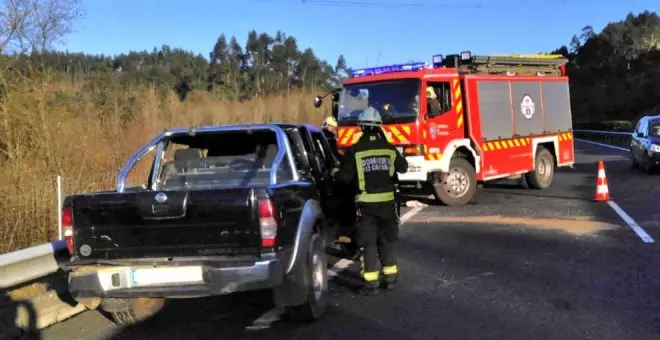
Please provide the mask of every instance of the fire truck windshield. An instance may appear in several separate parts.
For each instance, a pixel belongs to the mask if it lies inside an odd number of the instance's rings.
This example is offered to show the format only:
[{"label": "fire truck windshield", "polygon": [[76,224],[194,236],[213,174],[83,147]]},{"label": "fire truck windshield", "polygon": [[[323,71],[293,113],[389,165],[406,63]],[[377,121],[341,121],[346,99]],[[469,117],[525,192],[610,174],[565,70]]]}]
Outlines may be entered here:
[{"label": "fire truck windshield", "polygon": [[340,95],[338,113],[338,122],[342,125],[355,125],[360,112],[370,106],[378,110],[382,117],[385,124],[414,122],[417,118],[419,113],[419,103],[420,83],[420,79],[404,79],[388,81],[345,85]]}]

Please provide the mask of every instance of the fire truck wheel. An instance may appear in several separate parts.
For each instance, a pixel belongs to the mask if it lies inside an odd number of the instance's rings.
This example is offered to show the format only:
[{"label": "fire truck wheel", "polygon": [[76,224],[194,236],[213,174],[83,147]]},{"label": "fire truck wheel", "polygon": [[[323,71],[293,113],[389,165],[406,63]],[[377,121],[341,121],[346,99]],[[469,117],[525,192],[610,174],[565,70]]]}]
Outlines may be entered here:
[{"label": "fire truck wheel", "polygon": [[550,187],[554,176],[554,159],[551,153],[547,149],[542,146],[539,146],[535,158],[535,170],[525,174],[526,180],[530,188],[537,189],[544,189]]},{"label": "fire truck wheel", "polygon": [[449,206],[464,205],[470,202],[475,195],[477,186],[476,179],[476,173],[474,168],[466,158],[455,158],[451,160],[448,173],[435,173],[433,186],[436,198],[444,204]]}]

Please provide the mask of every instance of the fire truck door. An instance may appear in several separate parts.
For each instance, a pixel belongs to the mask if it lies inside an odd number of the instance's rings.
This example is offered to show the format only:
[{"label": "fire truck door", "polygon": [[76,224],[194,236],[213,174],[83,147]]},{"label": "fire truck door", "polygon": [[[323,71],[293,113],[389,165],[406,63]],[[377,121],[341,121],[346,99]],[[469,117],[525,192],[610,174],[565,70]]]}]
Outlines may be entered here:
[{"label": "fire truck door", "polygon": [[[459,98],[454,98],[452,88],[452,80],[445,78],[444,79],[432,80],[427,81],[424,88],[424,98],[421,102],[423,115],[424,116],[422,136],[423,141],[426,146],[425,155],[425,159],[431,161],[440,161],[445,148],[451,140],[462,134],[462,130],[457,123],[456,105],[461,101],[459,89]],[[456,86],[459,86],[456,80]]]}]

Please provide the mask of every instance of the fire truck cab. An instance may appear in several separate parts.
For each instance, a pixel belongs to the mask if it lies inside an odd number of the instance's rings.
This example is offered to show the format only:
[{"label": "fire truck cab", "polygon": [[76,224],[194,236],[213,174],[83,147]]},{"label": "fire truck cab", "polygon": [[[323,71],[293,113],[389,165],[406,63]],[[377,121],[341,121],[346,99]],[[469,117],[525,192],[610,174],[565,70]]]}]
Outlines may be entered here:
[{"label": "fire truck cab", "polygon": [[[417,62],[354,70],[341,88],[333,91],[333,114],[338,121],[337,144],[341,151],[355,143],[361,134],[357,121],[358,113],[370,106],[378,110],[383,118],[383,129],[388,139],[406,158],[409,163],[408,172],[398,176],[400,188],[430,189],[438,200],[447,205],[461,205],[469,203],[475,197],[477,184],[500,179],[519,179],[532,188],[543,189],[551,186],[556,166],[573,166],[572,119],[568,81],[565,69],[566,59],[559,55],[543,55],[473,56],[469,51],[454,55],[434,55],[432,65]],[[315,97],[315,106],[320,107],[323,97]]]}]

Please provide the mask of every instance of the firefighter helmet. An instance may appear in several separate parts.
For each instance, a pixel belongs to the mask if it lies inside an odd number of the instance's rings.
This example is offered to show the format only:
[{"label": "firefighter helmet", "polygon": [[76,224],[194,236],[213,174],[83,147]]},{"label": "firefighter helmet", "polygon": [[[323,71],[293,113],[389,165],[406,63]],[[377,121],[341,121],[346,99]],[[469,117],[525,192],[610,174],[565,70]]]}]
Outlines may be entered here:
[{"label": "firefighter helmet", "polygon": [[358,119],[358,125],[365,126],[373,126],[378,127],[382,125],[382,119],[380,113],[374,108],[370,106],[365,109],[359,114]]},{"label": "firefighter helmet", "polygon": [[322,124],[322,128],[327,129],[328,127],[332,127],[336,128],[337,126],[337,122],[335,118],[331,116],[329,116],[324,120]]}]

